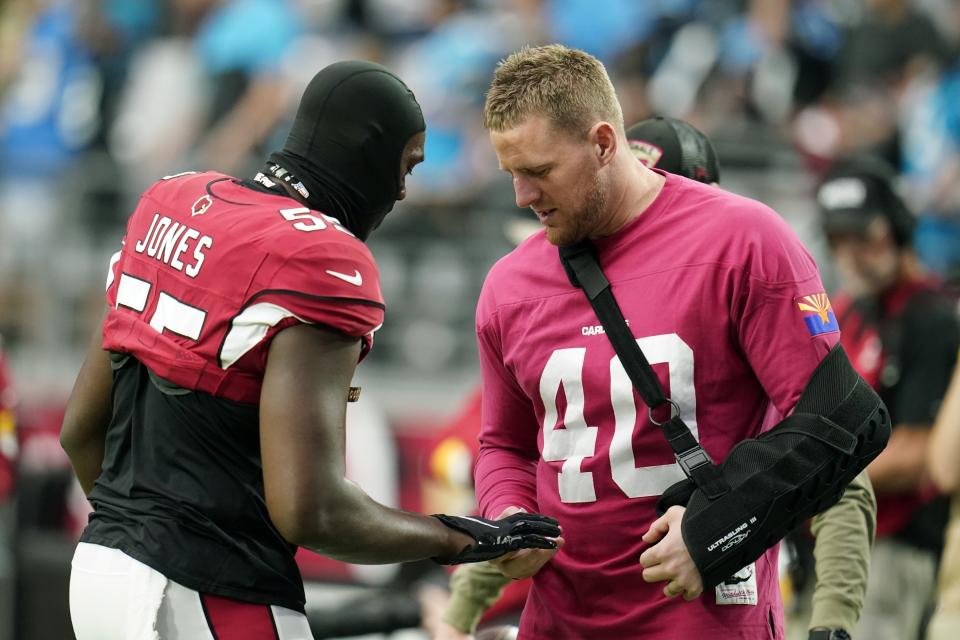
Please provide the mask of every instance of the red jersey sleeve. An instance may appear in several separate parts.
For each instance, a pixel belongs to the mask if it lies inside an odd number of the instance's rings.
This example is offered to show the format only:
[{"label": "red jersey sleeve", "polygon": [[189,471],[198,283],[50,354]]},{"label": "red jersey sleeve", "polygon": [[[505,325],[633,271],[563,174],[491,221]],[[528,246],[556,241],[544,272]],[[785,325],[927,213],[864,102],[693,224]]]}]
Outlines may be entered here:
[{"label": "red jersey sleeve", "polygon": [[257,293],[251,298],[251,302],[273,302],[286,306],[305,322],[326,325],[354,337],[362,337],[378,329],[383,322],[385,306],[380,288],[378,268],[368,248],[357,240],[346,243],[317,243],[283,259],[270,280],[269,287]]},{"label": "red jersey sleeve", "polygon": [[483,517],[495,518],[508,506],[518,506],[530,512],[538,512],[536,484],[537,463],[540,457],[537,438],[539,427],[534,410],[512,373],[505,366],[500,347],[498,316],[492,308],[492,287],[485,286],[478,304],[477,321],[478,341],[483,388],[481,410],[480,447],[475,468],[475,483],[478,506]]},{"label": "red jersey sleeve", "polygon": [[379,273],[372,255],[364,244],[350,238],[348,242],[317,243],[303,248],[291,255],[271,257],[271,263],[265,267],[266,277],[259,289],[251,294],[243,310],[233,319],[221,352],[221,364],[228,366],[239,358],[256,343],[297,322],[322,325],[363,341],[361,359],[366,356],[372,346],[373,333],[383,324],[385,308],[379,282]]},{"label": "red jersey sleeve", "polygon": [[839,327],[822,283],[815,263],[794,233],[778,215],[762,217],[752,231],[755,235],[753,254],[748,261],[749,269],[744,271],[733,317],[739,319],[736,325],[738,341],[752,369],[777,410],[784,416],[792,410],[815,368],[839,339]]}]

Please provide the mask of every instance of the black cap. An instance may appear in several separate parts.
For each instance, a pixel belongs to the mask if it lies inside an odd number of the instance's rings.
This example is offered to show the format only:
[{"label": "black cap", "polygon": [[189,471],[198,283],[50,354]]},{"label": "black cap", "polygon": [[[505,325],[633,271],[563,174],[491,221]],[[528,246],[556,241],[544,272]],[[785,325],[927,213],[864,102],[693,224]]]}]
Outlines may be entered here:
[{"label": "black cap", "polygon": [[666,117],[655,117],[637,123],[627,129],[626,134],[632,152],[644,165],[705,183],[719,182],[720,174],[716,153],[709,139],[700,131],[684,121]]},{"label": "black cap", "polygon": [[821,213],[824,231],[828,234],[845,233],[863,234],[878,216],[888,220],[896,242],[900,247],[909,244],[912,238],[915,221],[907,206],[898,193],[895,184],[896,174],[888,164],[875,156],[861,155],[840,160],[829,169],[816,194],[817,203]]}]

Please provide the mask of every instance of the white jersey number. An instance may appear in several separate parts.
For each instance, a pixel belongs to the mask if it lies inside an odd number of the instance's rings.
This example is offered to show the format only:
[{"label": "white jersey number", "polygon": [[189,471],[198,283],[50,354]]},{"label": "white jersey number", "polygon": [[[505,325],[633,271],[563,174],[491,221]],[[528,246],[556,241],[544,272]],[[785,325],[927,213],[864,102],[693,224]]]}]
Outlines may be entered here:
[{"label": "white jersey number", "polygon": [[[158,298],[156,308],[149,321],[150,326],[160,334],[165,330],[193,340],[199,340],[206,316],[206,311],[187,304],[168,294],[161,291]],[[152,285],[149,281],[143,280],[121,272],[116,297],[116,306],[123,306],[138,312],[143,312],[147,305]]]},{"label": "white jersey number", "polygon": [[353,236],[354,234],[344,227],[337,218],[317,212],[313,212],[310,208],[300,207],[301,208],[281,209],[279,211],[283,218],[294,223],[293,228],[305,232],[309,232],[328,229],[328,225],[339,231],[348,235]]},{"label": "white jersey number", "polygon": [[[545,409],[543,425],[543,460],[550,462],[564,461],[557,479],[561,501],[568,503],[594,502],[596,497],[593,473],[580,471],[583,459],[596,455],[597,426],[587,425],[584,415],[583,366],[586,348],[567,348],[553,351],[540,379],[540,393]],[[632,498],[660,495],[668,486],[684,478],[684,474],[677,463],[644,467],[637,467],[632,445],[634,429],[637,423],[637,407],[632,384],[618,356],[614,356],[610,363],[610,397],[615,419],[615,430],[608,450],[613,480],[626,496]],[[681,408],[681,417],[698,440],[694,383],[694,362],[692,349],[676,334],[665,334],[636,339],[650,365],[664,363],[668,365],[671,397]],[[558,420],[557,394],[562,386],[566,400],[566,408],[562,420]]]}]

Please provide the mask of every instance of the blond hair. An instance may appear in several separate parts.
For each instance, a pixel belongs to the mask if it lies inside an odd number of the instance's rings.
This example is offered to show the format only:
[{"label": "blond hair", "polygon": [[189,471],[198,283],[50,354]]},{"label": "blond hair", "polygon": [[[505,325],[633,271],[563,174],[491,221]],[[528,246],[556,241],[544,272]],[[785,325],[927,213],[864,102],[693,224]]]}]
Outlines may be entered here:
[{"label": "blond hair", "polygon": [[487,129],[500,132],[515,127],[530,115],[544,115],[559,129],[578,136],[585,135],[590,126],[600,120],[610,122],[621,135],[624,130],[622,111],[613,86],[602,63],[594,57],[582,51],[555,44],[537,47],[525,47],[502,60],[498,66],[486,98],[482,121]]}]

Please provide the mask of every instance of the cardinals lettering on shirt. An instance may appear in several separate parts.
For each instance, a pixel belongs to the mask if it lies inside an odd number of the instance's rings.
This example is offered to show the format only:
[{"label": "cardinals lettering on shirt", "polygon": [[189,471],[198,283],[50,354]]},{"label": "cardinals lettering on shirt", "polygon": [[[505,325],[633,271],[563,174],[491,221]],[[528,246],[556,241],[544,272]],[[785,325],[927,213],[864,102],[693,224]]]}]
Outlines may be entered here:
[{"label": "cardinals lettering on shirt", "polygon": [[[205,250],[211,248],[213,244],[212,238],[166,216],[161,216],[159,212],[154,215],[145,237],[137,241],[135,247],[136,252],[152,257],[194,278],[198,275],[205,259]],[[186,256],[187,262],[183,260]]]}]

